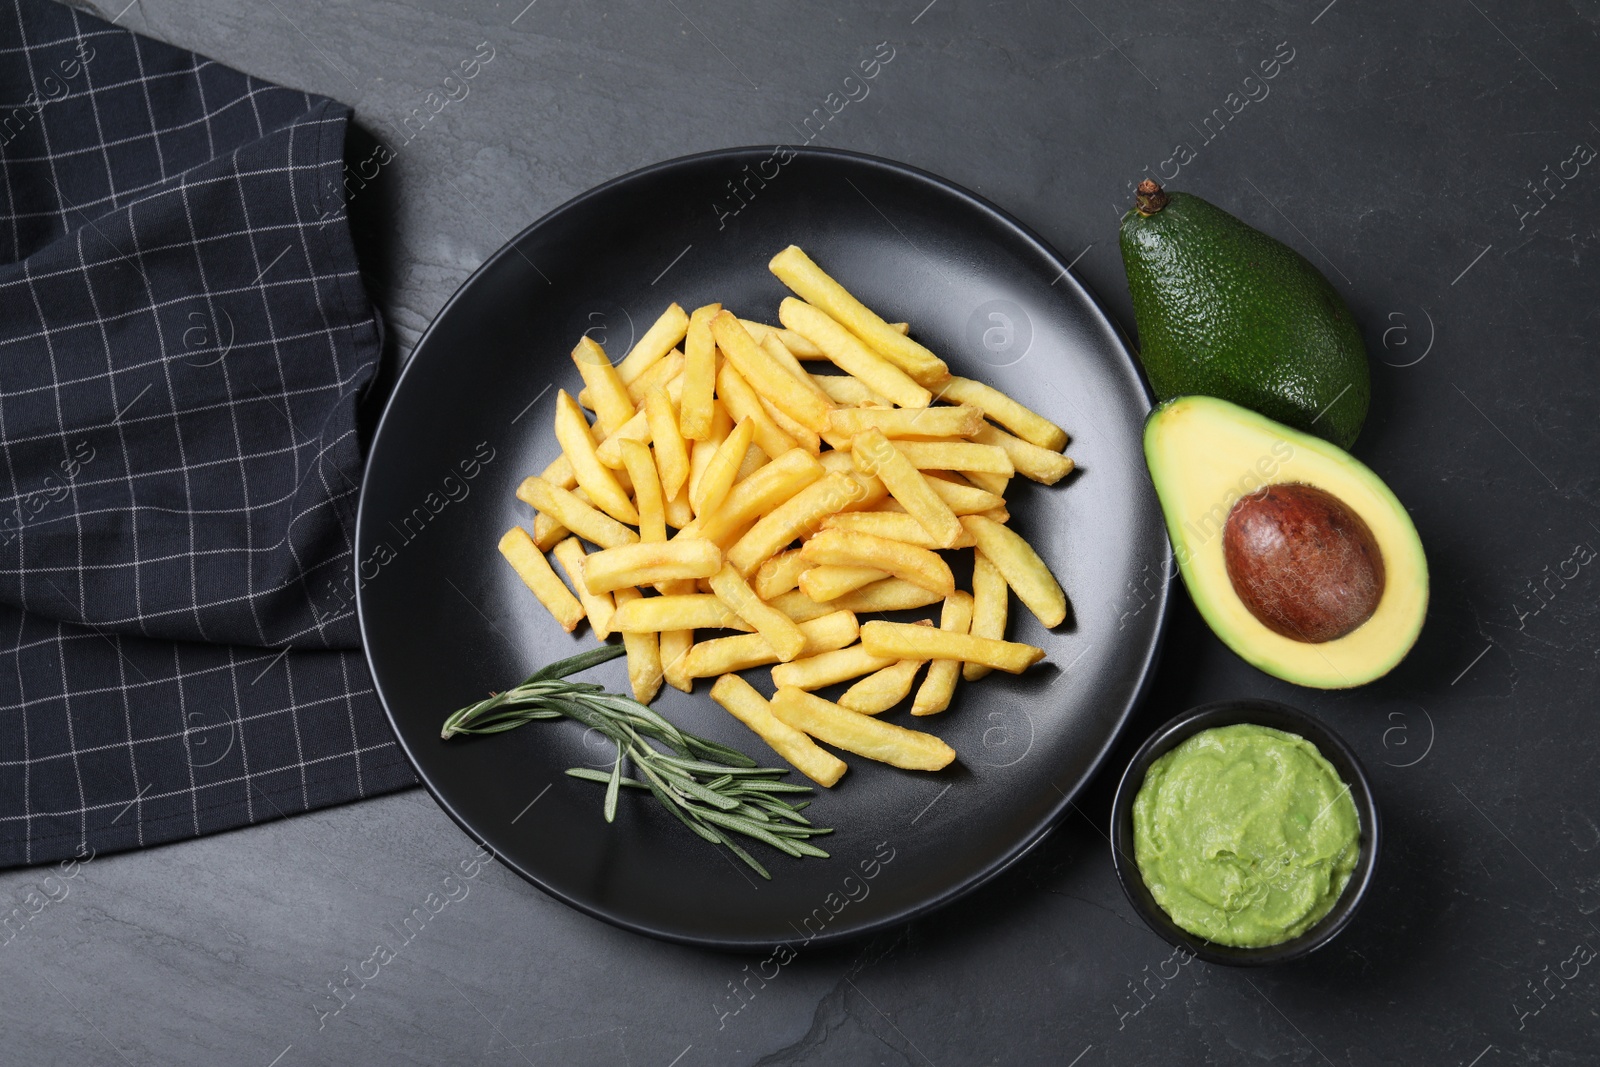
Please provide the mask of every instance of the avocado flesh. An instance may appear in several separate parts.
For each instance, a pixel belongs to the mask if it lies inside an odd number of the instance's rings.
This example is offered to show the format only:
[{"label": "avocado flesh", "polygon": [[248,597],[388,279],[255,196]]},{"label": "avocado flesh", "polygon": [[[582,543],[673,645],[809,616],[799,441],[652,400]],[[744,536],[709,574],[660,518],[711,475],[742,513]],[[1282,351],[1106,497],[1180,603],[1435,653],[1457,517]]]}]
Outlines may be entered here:
[{"label": "avocado flesh", "polygon": [[[1206,396],[1184,396],[1158,406],[1147,420],[1144,437],[1145,455],[1183,578],[1193,601],[1213,631],[1241,657],[1268,674],[1299,685],[1325,689],[1357,687],[1384,675],[1404,658],[1420,634],[1428,602],[1427,565],[1421,542],[1406,510],[1381,479],[1362,463],[1329,442],[1293,429],[1228,401]],[[1321,643],[1297,641],[1274,632],[1255,617],[1234,590],[1224,559],[1222,530],[1235,502],[1265,486],[1280,483],[1305,483],[1335,496],[1367,524],[1381,553],[1387,577],[1373,616],[1345,636]]]},{"label": "avocado flesh", "polygon": [[1152,215],[1130,210],[1121,223],[1121,247],[1138,327],[1141,361],[1159,401],[1192,394],[1222,397],[1348,449],[1356,439],[1367,412],[1370,388],[1368,360],[1360,331],[1347,306],[1325,277],[1298,252],[1197,196],[1171,191]]}]

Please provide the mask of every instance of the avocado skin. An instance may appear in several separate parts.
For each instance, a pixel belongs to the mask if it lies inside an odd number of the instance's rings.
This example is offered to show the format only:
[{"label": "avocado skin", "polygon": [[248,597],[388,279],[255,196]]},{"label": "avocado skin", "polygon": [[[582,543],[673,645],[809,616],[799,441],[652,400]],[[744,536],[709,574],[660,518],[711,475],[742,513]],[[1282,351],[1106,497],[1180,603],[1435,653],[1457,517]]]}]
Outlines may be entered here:
[{"label": "avocado skin", "polygon": [[1159,401],[1190,393],[1224,398],[1348,449],[1357,437],[1369,406],[1369,366],[1361,333],[1346,304],[1323,275],[1298,252],[1199,197],[1170,191],[1165,207],[1148,217],[1130,209],[1121,222],[1120,243],[1138,327],[1141,361]]}]

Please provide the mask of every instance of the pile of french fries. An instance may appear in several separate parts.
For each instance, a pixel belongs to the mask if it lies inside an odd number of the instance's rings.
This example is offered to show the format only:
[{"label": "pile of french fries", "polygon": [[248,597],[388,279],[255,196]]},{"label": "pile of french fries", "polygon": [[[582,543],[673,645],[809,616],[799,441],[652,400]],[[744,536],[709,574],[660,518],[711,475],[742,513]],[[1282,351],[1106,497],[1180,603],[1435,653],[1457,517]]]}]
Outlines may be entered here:
[{"label": "pile of french fries", "polygon": [[[1015,474],[1052,485],[1073,470],[1064,430],[996,389],[952,374],[936,355],[866,307],[794,245],[772,258],[770,270],[794,292],[778,309],[782,328],[739,318],[716,303],[687,313],[674,302],[615,366],[595,341],[584,336],[571,354],[586,386],[577,396],[558,394],[553,428],[563,454],[516,491],[537,512],[531,535],[519,525],[502,536],[499,550],[567,632],[587,617],[598,639],[622,634],[634,698],[651,702],[664,682],[691,693],[696,678],[717,677],[710,695],[800,771],[824,787],[837,782],[847,765],[815,741],[897,767],[937,771],[956,755],[940,738],[875,718],[908,698],[923,664],[930,664],[911,705],[912,716],[930,716],[948,708],[959,676],[971,682],[996,669],[1018,674],[1045,656],[1039,647],[1005,640],[1011,592],[1050,629],[1064,622],[1067,601],[1055,577],[1030,545],[1007,526],[1006,490]],[[942,550],[974,548],[972,590],[959,590]],[[938,622],[859,621],[859,616],[941,604]],[[776,695],[769,701],[736,672],[769,665]],[[835,703],[811,691],[859,678]],[[801,361],[823,361],[839,373],[810,373]],[[568,576],[565,584],[544,555],[549,551]],[[696,640],[702,629],[738,632]]]}]

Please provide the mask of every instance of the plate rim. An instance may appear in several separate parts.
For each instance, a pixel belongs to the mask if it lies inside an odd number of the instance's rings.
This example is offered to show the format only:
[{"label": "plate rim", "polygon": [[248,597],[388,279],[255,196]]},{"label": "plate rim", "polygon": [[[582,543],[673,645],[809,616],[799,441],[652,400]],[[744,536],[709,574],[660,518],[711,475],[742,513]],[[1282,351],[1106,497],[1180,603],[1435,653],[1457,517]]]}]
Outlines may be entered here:
[{"label": "plate rim", "polygon": [[[1067,790],[1056,787],[1062,798],[1009,851],[924,900],[859,926],[788,940],[769,941],[737,937],[708,937],[654,926],[556,889],[511,858],[494,850],[436,787],[407,741],[387,699],[373,657],[363,584],[356,585],[356,606],[362,649],[375,692],[399,747],[429,795],[469,838],[519,877],[552,898],[584,914],[630,932],[678,944],[731,952],[765,950],[780,945],[830,945],[856,941],[926,916],[978,890],[1025,858],[1062,822],[1083,791],[1097,779],[1153,686],[1169,627],[1172,582],[1169,576],[1158,591],[1154,631],[1144,656],[1138,685],[1125,701],[1115,726],[1080,778]],[[1067,278],[1094,319],[1114,339],[1150,410],[1154,398],[1125,331],[1083,279],[1050,243],[1025,223],[986,198],[942,176],[904,162],[846,149],[787,145],[746,145],[708,150],[663,160],[624,173],[583,191],[541,215],[506,240],[458,284],[424,329],[394,380],[365,453],[353,540],[358,554],[364,541],[372,465],[393,414],[395,401],[418,362],[417,357],[446,316],[478,278],[515,253],[523,239],[552,220],[621,185],[644,179],[653,174],[722,158],[728,159],[786,149],[796,158],[836,159],[880,169],[930,186],[960,200],[1012,230],[1061,271],[1057,281]],[[1171,575],[1172,548],[1163,528],[1165,574]]]}]

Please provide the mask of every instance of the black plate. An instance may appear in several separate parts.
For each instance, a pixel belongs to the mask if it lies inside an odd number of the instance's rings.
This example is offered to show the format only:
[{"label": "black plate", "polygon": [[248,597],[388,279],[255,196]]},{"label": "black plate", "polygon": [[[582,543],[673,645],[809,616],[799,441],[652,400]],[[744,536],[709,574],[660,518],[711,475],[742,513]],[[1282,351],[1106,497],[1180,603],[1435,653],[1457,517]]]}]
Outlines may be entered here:
[{"label": "black plate", "polygon": [[[496,253],[454,295],[423,337],[395,388],[372,447],[358,518],[361,623],[372,673],[400,741],[438,802],[469,832],[535,885],[594,916],[652,936],[731,949],[857,936],[944,905],[1011,864],[1045,835],[1108,752],[1150,677],[1165,619],[1168,549],[1139,444],[1149,400],[1119,332],[1054,250],[995,206],[938,178],[899,164],[839,151],[736,149],[673,160],[614,180],[554,210]],[[1048,633],[1014,600],[1010,636],[1047,648],[1047,665],[962,686],[946,715],[919,722],[955,747],[959,761],[941,774],[908,773],[851,756],[849,773],[807,812],[838,832],[822,841],[832,859],[797,861],[754,845],[774,876],[766,883],[639,796],[626,795],[614,826],[601,821],[602,788],[561,774],[576,763],[609,764],[602,745],[572,723],[538,724],[498,737],[439,740],[444,715],[594,642],[587,628],[565,636],[494,550],[500,533],[532,516],[512,495],[521,478],[542,469],[558,452],[550,426],[555,390],[581,384],[567,353],[586,328],[617,357],[673,299],[688,309],[713,300],[770,323],[785,291],[765,265],[785,245],[797,243],[873,308],[912,329],[959,374],[986,380],[1067,427],[1080,472],[1056,488],[1019,481],[1009,500],[1014,527],[1035,544],[1060,578],[1074,609],[1067,626]],[[679,725],[774,762],[769,749],[707,697],[704,679],[692,697],[667,688],[654,706]],[[592,672],[615,689],[626,689],[620,660]],[[765,670],[749,676],[770,692]]]}]

